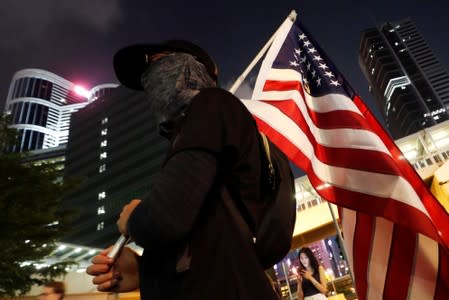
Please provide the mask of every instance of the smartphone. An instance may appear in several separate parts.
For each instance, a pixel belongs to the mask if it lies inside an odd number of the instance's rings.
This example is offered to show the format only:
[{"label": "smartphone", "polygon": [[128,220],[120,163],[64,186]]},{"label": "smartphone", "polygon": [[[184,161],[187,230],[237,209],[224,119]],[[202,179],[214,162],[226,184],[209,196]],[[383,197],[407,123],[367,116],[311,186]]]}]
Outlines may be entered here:
[{"label": "smartphone", "polygon": [[115,260],[123,247],[126,245],[129,240],[129,238],[123,235],[121,235],[118,239],[113,246],[111,250],[111,251],[106,255],[114,260]]}]

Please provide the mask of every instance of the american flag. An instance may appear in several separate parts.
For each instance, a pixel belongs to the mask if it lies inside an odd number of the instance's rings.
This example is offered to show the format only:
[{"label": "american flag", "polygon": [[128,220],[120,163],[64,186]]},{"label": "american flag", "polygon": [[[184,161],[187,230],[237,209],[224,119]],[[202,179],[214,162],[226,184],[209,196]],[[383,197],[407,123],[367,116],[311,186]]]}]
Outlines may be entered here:
[{"label": "american flag", "polygon": [[251,100],[243,101],[256,119],[259,127],[295,164],[306,172],[309,180],[321,197],[339,206],[346,252],[354,274],[358,299],[449,299],[449,215],[434,197],[391,139],[360,98],[353,91],[320,47],[298,21],[286,19],[280,28],[262,64]]}]

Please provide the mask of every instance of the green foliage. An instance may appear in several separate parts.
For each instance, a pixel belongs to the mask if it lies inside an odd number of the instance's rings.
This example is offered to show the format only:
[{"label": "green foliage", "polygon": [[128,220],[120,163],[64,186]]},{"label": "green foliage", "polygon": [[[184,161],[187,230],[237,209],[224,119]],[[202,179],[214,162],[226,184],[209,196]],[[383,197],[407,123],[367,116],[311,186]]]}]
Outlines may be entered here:
[{"label": "green foliage", "polygon": [[[5,295],[10,296],[17,294],[23,294],[30,290],[33,284],[41,284],[45,281],[65,273],[65,268],[73,262],[59,263],[44,267],[39,267],[38,264],[56,248],[56,244],[69,230],[69,222],[73,214],[61,208],[62,197],[69,189],[73,188],[74,183],[60,181],[60,173],[54,166],[47,164],[37,166],[22,163],[23,155],[8,153],[4,150],[0,152],[0,298]],[[14,131],[5,126],[5,118],[0,119],[0,146],[3,150],[6,144],[10,145],[16,135]]]}]

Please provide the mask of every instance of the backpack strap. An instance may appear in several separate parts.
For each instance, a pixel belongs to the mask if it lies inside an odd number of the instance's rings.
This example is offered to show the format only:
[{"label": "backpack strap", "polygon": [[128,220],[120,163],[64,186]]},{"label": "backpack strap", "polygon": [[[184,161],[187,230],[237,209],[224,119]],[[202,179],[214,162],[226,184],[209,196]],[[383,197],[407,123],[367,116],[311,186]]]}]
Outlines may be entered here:
[{"label": "backpack strap", "polygon": [[242,234],[246,235],[247,237],[251,239],[252,243],[256,244],[256,238],[252,232],[247,222],[244,218],[241,211],[237,206],[235,202],[232,198],[226,186],[223,186],[220,192],[220,194],[222,198],[224,206],[227,210],[230,216],[238,226],[241,230]]},{"label": "backpack strap", "polygon": [[278,183],[277,181],[275,168],[272,160],[270,146],[268,139],[264,133],[259,132],[260,138],[261,136],[264,152],[268,163],[267,168],[268,166],[268,183],[270,186],[272,191],[276,191]]}]

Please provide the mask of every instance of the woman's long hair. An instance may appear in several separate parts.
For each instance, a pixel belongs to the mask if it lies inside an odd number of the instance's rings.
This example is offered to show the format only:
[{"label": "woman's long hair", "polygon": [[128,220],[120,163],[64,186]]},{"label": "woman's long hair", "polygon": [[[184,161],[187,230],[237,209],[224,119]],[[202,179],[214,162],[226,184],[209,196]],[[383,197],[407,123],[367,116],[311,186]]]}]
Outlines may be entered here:
[{"label": "woman's long hair", "polygon": [[301,253],[304,253],[309,259],[310,265],[314,272],[318,272],[319,268],[319,264],[316,258],[310,248],[306,247],[302,247],[304,248],[301,248],[298,254],[298,257],[300,265],[304,268],[306,267],[303,265],[302,264],[300,258]]}]

